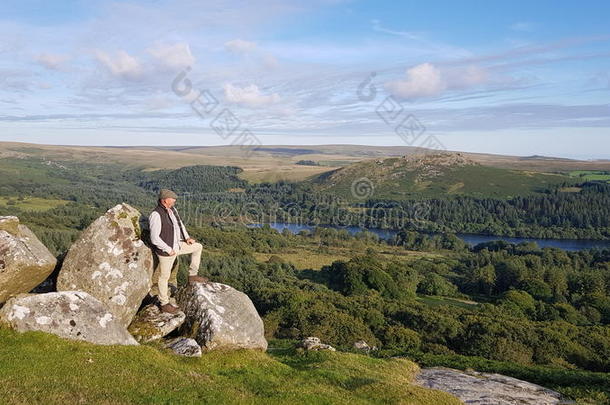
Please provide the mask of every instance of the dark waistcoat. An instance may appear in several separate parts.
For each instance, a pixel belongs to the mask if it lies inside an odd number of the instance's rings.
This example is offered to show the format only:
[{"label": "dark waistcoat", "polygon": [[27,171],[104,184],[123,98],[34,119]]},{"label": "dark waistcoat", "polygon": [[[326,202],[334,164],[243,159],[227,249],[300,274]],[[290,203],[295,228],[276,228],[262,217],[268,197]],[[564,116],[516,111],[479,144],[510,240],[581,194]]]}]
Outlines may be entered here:
[{"label": "dark waistcoat", "polygon": [[[170,217],[169,213],[167,209],[161,205],[157,205],[157,207],[153,211],[159,213],[161,220],[161,227],[160,238],[167,244],[171,247],[173,247],[174,241],[174,225]],[[186,239],[181,226],[180,227],[181,220],[176,210],[172,207],[172,211],[179,225],[180,233],[182,239]],[[159,255],[166,256],[170,255],[155,246],[153,246],[154,251]]]}]

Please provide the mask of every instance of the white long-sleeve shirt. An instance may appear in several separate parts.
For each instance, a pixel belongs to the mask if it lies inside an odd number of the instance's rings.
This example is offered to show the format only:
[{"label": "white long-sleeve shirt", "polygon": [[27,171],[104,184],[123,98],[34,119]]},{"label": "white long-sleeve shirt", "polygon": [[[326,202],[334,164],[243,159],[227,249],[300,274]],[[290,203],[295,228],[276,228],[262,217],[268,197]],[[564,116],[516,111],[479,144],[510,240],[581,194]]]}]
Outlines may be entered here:
[{"label": "white long-sleeve shirt", "polygon": [[169,254],[173,248],[174,252],[179,252],[179,244],[181,237],[180,229],[181,227],[185,238],[189,239],[190,237],[185,227],[182,222],[177,220],[172,210],[168,210],[169,216],[173,224],[174,236],[173,240],[174,242],[171,247],[161,239],[160,235],[162,224],[160,214],[154,210],[149,216],[150,239],[153,244],[163,251]]}]

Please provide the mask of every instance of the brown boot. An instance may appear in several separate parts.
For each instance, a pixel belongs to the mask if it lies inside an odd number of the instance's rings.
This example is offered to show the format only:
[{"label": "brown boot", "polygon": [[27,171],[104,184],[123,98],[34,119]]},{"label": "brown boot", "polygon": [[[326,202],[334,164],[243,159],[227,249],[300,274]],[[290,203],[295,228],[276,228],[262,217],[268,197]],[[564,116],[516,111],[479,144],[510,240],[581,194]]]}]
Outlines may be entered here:
[{"label": "brown boot", "polygon": [[160,307],[161,311],[164,312],[168,313],[173,314],[177,313],[180,309],[180,308],[169,303],[161,306]]},{"label": "brown boot", "polygon": [[191,283],[208,283],[209,281],[209,279],[205,277],[202,277],[197,275],[193,276],[189,275],[188,278],[188,282]]}]

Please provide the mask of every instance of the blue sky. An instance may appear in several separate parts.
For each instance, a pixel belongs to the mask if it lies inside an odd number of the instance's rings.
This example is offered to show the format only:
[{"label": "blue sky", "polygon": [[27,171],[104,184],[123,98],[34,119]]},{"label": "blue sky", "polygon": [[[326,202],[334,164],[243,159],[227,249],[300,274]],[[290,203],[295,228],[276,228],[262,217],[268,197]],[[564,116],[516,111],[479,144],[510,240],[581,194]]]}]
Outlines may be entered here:
[{"label": "blue sky", "polygon": [[[416,2],[316,0],[307,2],[258,0],[244,1],[213,0],[87,1],[4,0],[0,7],[0,140],[61,144],[100,145],[219,145],[233,142],[232,138],[220,136],[211,125],[218,113],[226,109],[240,120],[239,132],[246,128],[264,144],[326,144],[417,145],[418,141],[403,139],[395,133],[402,117],[411,116],[448,149],[522,155],[540,154],[578,158],[610,158],[610,3],[602,1],[538,1],[532,2],[438,1]],[[214,97],[218,104],[212,112],[198,115],[190,105],[203,92]],[[172,81],[186,69],[193,90],[186,96],[172,92]],[[377,113],[389,99],[394,108],[403,108],[397,120],[385,120]],[[358,88],[375,89],[375,97],[363,97]]]}]

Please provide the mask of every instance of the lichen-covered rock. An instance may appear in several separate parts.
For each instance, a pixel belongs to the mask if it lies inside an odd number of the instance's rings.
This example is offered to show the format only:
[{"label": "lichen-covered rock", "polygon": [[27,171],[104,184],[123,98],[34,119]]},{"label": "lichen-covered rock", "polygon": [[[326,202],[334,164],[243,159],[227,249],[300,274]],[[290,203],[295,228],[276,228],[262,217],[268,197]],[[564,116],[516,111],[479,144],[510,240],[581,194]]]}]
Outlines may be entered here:
[{"label": "lichen-covered rock", "polygon": [[264,325],[256,309],[247,295],[227,285],[216,283],[190,283],[178,291],[176,298],[177,302],[186,315],[186,319],[181,329],[183,335],[194,338],[204,350],[221,349],[237,349],[241,348],[263,350],[267,350],[267,342],[264,337]]},{"label": "lichen-covered rock", "polygon": [[169,340],[164,347],[171,349],[175,354],[182,356],[189,357],[202,357],[202,351],[200,346],[195,340],[191,338],[181,337]]},{"label": "lichen-covered rock", "polygon": [[415,381],[416,384],[429,388],[444,391],[456,396],[465,403],[481,405],[514,405],[525,404],[548,405],[574,403],[562,400],[562,396],[556,392],[528,382],[499,374],[482,373],[473,371],[468,372],[440,367],[434,367],[421,370]]},{"label": "lichen-covered rock", "polygon": [[124,327],[128,327],[151,286],[153,269],[153,258],[151,250],[140,240],[139,211],[126,204],[119,204],[108,211],[89,226],[71,247],[65,258],[58,276],[57,291],[85,291],[104,303]]},{"label": "lichen-covered rock", "polygon": [[15,295],[28,292],[41,283],[52,273],[56,263],[56,259],[27,226],[20,224],[18,218],[13,216],[0,216],[0,304]]},{"label": "lichen-covered rock", "polygon": [[9,299],[0,310],[0,323],[20,332],[35,331],[41,331],[69,339],[86,341],[91,343],[103,345],[138,345],[135,340],[113,315],[101,302],[85,292],[75,291],[67,291],[42,294],[23,294]]},{"label": "lichen-covered rock", "polygon": [[128,329],[131,334],[140,342],[148,342],[159,339],[167,335],[182,325],[185,319],[185,315],[182,311],[172,314],[160,311],[158,305],[150,304],[138,312]]},{"label": "lichen-covered rock", "polygon": [[307,337],[301,341],[300,346],[306,350],[311,351],[319,351],[323,350],[328,351],[336,351],[336,349],[330,345],[322,343],[318,337]]}]

